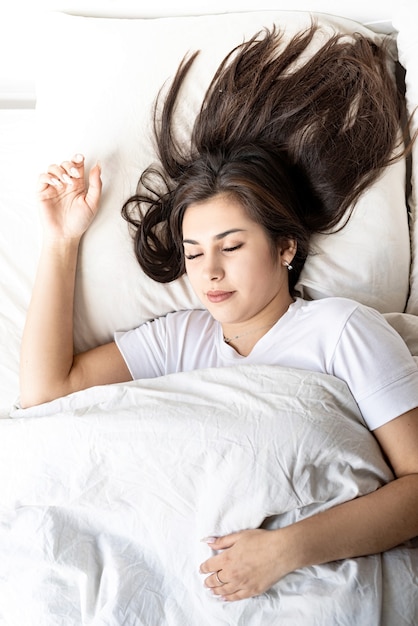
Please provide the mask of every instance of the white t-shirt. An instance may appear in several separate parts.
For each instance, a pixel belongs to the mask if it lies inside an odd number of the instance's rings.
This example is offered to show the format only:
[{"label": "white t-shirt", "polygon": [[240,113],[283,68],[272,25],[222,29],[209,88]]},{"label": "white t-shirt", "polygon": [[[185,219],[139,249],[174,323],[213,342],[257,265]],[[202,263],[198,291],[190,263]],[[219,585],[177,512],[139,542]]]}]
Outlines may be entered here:
[{"label": "white t-shirt", "polygon": [[205,310],[190,310],[171,313],[125,333],[115,333],[115,340],[134,379],[152,378],[172,373],[212,367],[224,367],[243,364],[279,365],[334,375],[347,383],[369,428],[373,430],[405,412],[418,406],[418,367],[401,337],[378,312],[346,298],[329,298],[313,301],[298,298],[278,321],[256,344],[248,356],[239,355],[232,347],[224,342],[221,325]]}]

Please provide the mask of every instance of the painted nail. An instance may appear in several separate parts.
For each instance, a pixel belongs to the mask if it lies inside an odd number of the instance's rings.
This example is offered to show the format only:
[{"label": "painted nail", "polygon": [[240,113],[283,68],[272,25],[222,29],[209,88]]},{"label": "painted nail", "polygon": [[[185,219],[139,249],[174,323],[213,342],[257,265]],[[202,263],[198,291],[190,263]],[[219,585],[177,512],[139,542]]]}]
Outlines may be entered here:
[{"label": "painted nail", "polygon": [[78,170],[74,167],[71,167],[70,169],[70,173],[72,177],[76,178],[80,178],[80,174]]},{"label": "painted nail", "polygon": [[215,542],[216,541],[216,537],[206,537],[201,539],[201,542],[209,543],[210,544]]},{"label": "painted nail", "polygon": [[63,174],[62,179],[66,184],[73,185],[73,181],[72,180],[67,174]]},{"label": "painted nail", "polygon": [[77,153],[73,158],[73,162],[78,163],[82,163],[84,159],[84,156],[81,154]]}]

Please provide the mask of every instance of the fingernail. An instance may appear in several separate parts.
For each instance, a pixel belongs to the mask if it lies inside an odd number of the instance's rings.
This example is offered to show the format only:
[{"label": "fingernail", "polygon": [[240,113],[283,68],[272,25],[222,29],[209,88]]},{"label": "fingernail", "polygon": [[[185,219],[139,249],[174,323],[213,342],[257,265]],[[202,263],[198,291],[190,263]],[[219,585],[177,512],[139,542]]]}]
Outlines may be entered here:
[{"label": "fingernail", "polygon": [[72,177],[76,178],[80,178],[80,174],[78,170],[74,167],[71,167],[70,169],[70,173]]},{"label": "fingernail", "polygon": [[209,543],[214,543],[216,541],[216,537],[206,537],[201,539],[201,542]]},{"label": "fingernail", "polygon": [[72,160],[76,163],[82,163],[84,159],[84,157],[83,155],[78,153],[78,154],[75,155]]},{"label": "fingernail", "polygon": [[60,186],[63,184],[59,180],[54,178],[50,178],[49,181],[50,184],[54,186]]},{"label": "fingernail", "polygon": [[215,593],[215,592],[213,589],[211,590],[213,595],[217,600],[221,601],[225,601],[225,597],[223,596],[221,596]]},{"label": "fingernail", "polygon": [[65,183],[72,185],[73,185],[73,181],[72,180],[67,174],[63,174],[62,179]]}]

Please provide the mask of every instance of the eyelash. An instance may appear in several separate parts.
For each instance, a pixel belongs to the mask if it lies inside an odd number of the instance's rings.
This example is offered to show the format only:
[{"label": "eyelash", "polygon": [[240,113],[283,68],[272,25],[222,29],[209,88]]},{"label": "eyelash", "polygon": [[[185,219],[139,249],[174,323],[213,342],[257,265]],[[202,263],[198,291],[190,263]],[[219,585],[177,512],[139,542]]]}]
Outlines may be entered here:
[{"label": "eyelash", "polygon": [[241,248],[243,244],[239,244],[229,248],[224,248],[223,251],[226,252],[231,252],[237,250]]},{"label": "eyelash", "polygon": [[188,260],[193,260],[202,255],[200,254],[197,254],[193,255],[185,255],[185,258]]},{"label": "eyelash", "polygon": [[[238,244],[238,245],[228,248],[223,248],[222,252],[232,252],[241,248],[243,244]],[[191,255],[185,255],[185,258],[188,260],[193,260],[203,255],[200,252],[199,254]]]}]

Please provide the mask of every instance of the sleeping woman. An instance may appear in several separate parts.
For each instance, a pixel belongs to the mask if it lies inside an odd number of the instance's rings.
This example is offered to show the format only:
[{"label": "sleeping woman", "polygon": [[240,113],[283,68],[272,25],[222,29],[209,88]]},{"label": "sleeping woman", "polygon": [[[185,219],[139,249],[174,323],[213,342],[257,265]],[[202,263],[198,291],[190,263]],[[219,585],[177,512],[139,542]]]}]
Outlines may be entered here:
[{"label": "sleeping woman", "polygon": [[237,364],[274,364],[330,374],[345,381],[393,470],[395,479],[376,491],[286,527],[273,530],[241,529],[227,536],[206,538],[214,555],[200,565],[206,587],[228,602],[261,594],[296,568],[382,552],[418,535],[418,367],[401,338],[376,311],[342,297],[305,302],[294,289],[309,251],[311,235],[345,225],[358,196],[405,147],[398,142],[401,112],[397,91],[387,66],[387,51],[362,36],[331,38],[305,60],[319,29],[315,24],[285,46],[277,29],[266,30],[231,52],[218,69],[205,97],[187,146],[176,138],[176,106],[195,55],[185,58],[160,106],[155,109],[155,134],[159,163],[143,172],[136,193],[121,210],[133,229],[137,259],[147,275],[160,282],[171,282],[185,273],[202,304],[202,309],[174,312],[124,333],[116,333],[114,341],[80,354],[73,354],[73,304],[79,243],[98,211],[101,192],[100,166],[92,167],[85,182],[84,157],[80,154],[58,165],[52,165],[40,176],[38,192],[44,236],[40,262],[24,332],[21,357],[21,406],[35,405],[88,387],[212,367],[225,367]]}]

